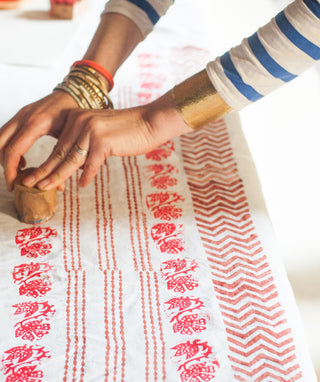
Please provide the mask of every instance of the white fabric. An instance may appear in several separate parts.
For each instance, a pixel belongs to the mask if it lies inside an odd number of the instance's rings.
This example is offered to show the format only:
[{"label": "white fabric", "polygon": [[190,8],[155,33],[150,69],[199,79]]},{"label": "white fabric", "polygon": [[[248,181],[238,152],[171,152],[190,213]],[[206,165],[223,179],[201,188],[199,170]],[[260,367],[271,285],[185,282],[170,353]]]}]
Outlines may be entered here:
[{"label": "white fabric", "polygon": [[[13,207],[13,195],[7,192],[2,176],[0,183],[0,235],[1,239],[0,282],[0,320],[1,326],[0,355],[8,360],[9,351],[18,346],[23,346],[19,353],[25,355],[27,346],[44,347],[51,359],[38,354],[37,370],[43,372],[42,382],[83,380],[87,382],[100,381],[106,379],[129,382],[154,381],[187,381],[189,377],[178,367],[182,357],[174,357],[172,347],[189,342],[207,343],[214,353],[202,358],[210,366],[216,358],[220,365],[205,371],[206,379],[221,382],[261,380],[265,382],[290,378],[303,381],[316,381],[305,345],[296,307],[281,261],[276,250],[271,227],[252,159],[243,136],[237,115],[233,114],[226,119],[189,137],[174,140],[174,149],[164,147],[162,153],[170,154],[159,162],[155,155],[135,158],[110,158],[93,183],[87,189],[76,189],[76,175],[68,182],[66,194],[60,194],[56,217],[39,227],[49,227],[57,232],[44,239],[34,241],[34,257],[29,257],[22,251],[27,241],[20,245],[16,239],[19,230],[33,227],[18,222]],[[162,24],[158,31],[142,44],[118,73],[112,97],[117,106],[124,107],[141,104],[156,97],[182,78],[201,69],[208,58],[208,53],[194,46],[184,46],[180,43],[188,36],[169,41],[163,38],[171,24]],[[58,70],[0,65],[1,81],[4,91],[0,93],[0,124],[4,123],[19,107],[51,89],[51,83],[60,80]],[[156,242],[151,235],[151,228],[160,223],[168,223],[164,217],[156,217],[147,204],[147,195],[163,191],[180,193],[185,199],[177,204],[184,214],[168,222],[182,225],[186,249],[177,254],[159,250],[162,237]],[[15,314],[18,303],[47,302],[53,305],[55,312],[42,322],[50,325],[49,332],[36,340],[28,340],[17,335],[21,314]],[[167,308],[169,299],[186,296],[203,301],[205,309],[192,311],[206,321],[206,329],[190,334],[173,332],[172,313]],[[185,294],[170,290],[160,270],[163,263],[178,258],[194,259],[200,265],[194,272],[200,284]],[[54,266],[45,279],[51,282],[50,290],[38,298],[19,293],[19,279],[13,279],[13,267],[32,262]],[[172,178],[177,179],[166,189],[157,189],[151,180],[155,181],[149,165],[173,165]],[[44,138],[27,155],[28,165],[39,165],[54,143]],[[233,306],[240,313],[235,323],[230,310],[233,304],[222,297],[231,296],[238,291],[245,297]],[[217,269],[220,254],[225,262],[232,258],[229,275],[222,272],[230,265]],[[252,259],[262,266],[253,272],[245,267]],[[176,5],[187,11],[192,9],[194,3],[182,1]],[[15,92],[13,77],[29,93]],[[239,229],[232,221],[232,214],[241,216]],[[274,323],[280,335],[270,335],[269,329]],[[223,182],[231,182],[223,193],[217,191]],[[217,218],[228,223],[217,229],[214,222]],[[170,15],[178,22],[182,12]],[[48,248],[48,253],[40,256],[38,250]],[[217,247],[210,255],[208,245]],[[239,345],[241,351],[235,356],[234,350]],[[266,312],[274,305],[275,314]],[[259,319],[267,315],[260,328]],[[288,351],[293,359],[288,361]],[[174,241],[171,248],[178,248]],[[258,250],[251,253],[251,246]],[[255,296],[260,300],[257,307]],[[204,370],[206,364],[198,366]]]}]

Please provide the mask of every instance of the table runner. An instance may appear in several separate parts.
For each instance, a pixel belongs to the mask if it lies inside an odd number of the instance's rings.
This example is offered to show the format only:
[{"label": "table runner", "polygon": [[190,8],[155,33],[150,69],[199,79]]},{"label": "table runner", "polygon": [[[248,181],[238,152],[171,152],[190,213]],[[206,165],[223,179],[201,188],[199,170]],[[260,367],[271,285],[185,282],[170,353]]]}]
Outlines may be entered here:
[{"label": "table runner", "polygon": [[[246,184],[259,194],[261,189],[254,187],[251,161],[236,115],[209,125],[203,129],[166,143],[145,156],[108,159],[91,185],[84,189],[77,188],[78,172],[68,181],[66,191],[59,195],[57,215],[47,223],[32,226],[17,222],[10,204],[10,215],[1,214],[1,336],[2,372],[6,381],[212,381],[284,381],[311,380],[312,374],[299,354],[300,341],[293,332],[285,306],[294,304],[284,274],[278,272],[279,262],[273,253],[264,249],[253,216],[261,214],[263,222],[262,238],[268,229],[263,223],[269,223],[262,204],[249,199]],[[151,50],[137,52],[132,61],[130,79],[123,80],[113,97],[120,107],[142,104],[158,96],[173,78],[188,74],[208,56],[206,51],[193,47],[171,49],[163,56]],[[5,192],[3,184],[2,200],[10,201],[12,195]],[[164,74],[169,61],[172,72],[171,76]],[[240,173],[243,159],[246,171]]]},{"label": "table runner", "polygon": [[[4,179],[0,178],[0,241],[1,245],[0,276],[0,333],[1,380],[8,382],[83,381],[174,381],[191,382],[214,381],[316,381],[305,345],[295,302],[274,242],[272,230],[253,163],[243,135],[238,117],[235,113],[200,130],[168,142],[149,154],[133,157],[108,159],[93,182],[84,189],[77,188],[78,172],[67,183],[66,192],[60,193],[56,216],[46,223],[32,226],[17,221],[13,206],[13,196],[5,190]],[[147,103],[162,94],[175,83],[201,69],[209,57],[209,52],[194,45],[184,46],[173,41],[160,46],[155,43],[156,35],[143,43],[125,65],[129,69],[120,70],[112,97],[117,107],[123,108]],[[28,159],[31,165],[44,158],[52,141],[43,138],[30,153]]]}]

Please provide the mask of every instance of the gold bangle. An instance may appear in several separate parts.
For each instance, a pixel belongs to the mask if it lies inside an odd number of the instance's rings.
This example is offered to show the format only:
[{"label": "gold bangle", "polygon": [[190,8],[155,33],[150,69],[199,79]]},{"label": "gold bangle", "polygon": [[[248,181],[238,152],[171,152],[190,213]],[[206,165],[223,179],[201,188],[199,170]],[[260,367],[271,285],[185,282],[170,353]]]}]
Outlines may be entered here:
[{"label": "gold bangle", "polygon": [[173,88],[173,100],[177,109],[181,114],[185,122],[193,129],[198,129],[232,111],[232,108],[228,105],[225,102],[214,87],[205,69],[200,72],[187,79]]},{"label": "gold bangle", "polygon": [[60,90],[65,92],[69,94],[77,103],[79,107],[83,109],[87,108],[83,101],[73,90],[68,87],[63,83],[59,84],[53,89],[56,90]]},{"label": "gold bangle", "polygon": [[98,73],[92,68],[88,66],[83,66],[79,67],[76,67],[72,68],[69,75],[73,75],[81,78],[85,80],[86,81],[90,81],[90,84],[92,87],[95,86],[95,90],[98,94],[101,99],[107,100],[107,102],[105,102],[105,108],[113,109],[113,104],[109,96],[108,90],[105,84],[101,79]]}]

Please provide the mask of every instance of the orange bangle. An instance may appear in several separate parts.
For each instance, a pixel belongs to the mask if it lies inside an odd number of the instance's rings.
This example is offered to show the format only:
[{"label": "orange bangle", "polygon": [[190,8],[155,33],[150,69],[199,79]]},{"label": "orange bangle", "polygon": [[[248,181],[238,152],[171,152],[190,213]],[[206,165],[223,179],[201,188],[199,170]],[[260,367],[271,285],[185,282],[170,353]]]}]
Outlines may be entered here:
[{"label": "orange bangle", "polygon": [[83,59],[85,60],[80,60],[75,62],[72,66],[72,67],[77,66],[90,66],[106,78],[109,83],[110,87],[109,91],[111,91],[114,85],[113,77],[112,76],[106,69],[99,64],[93,61]]}]

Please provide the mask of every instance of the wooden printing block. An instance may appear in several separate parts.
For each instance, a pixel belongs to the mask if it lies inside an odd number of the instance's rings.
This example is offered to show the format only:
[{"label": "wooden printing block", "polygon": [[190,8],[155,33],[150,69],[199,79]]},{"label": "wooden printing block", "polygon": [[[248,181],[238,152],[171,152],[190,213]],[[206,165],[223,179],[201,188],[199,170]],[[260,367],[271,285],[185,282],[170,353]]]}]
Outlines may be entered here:
[{"label": "wooden printing block", "polygon": [[22,184],[23,179],[27,177],[35,169],[29,168],[19,172],[15,181],[14,188],[14,194],[15,206],[19,220],[26,223],[34,224],[44,222],[48,220],[53,216],[54,216],[57,202],[57,189],[55,189],[44,191],[40,190],[35,187],[27,187]]},{"label": "wooden printing block", "polygon": [[82,10],[84,6],[85,0],[50,0],[50,15],[55,18],[62,19],[70,20],[75,18]]}]

